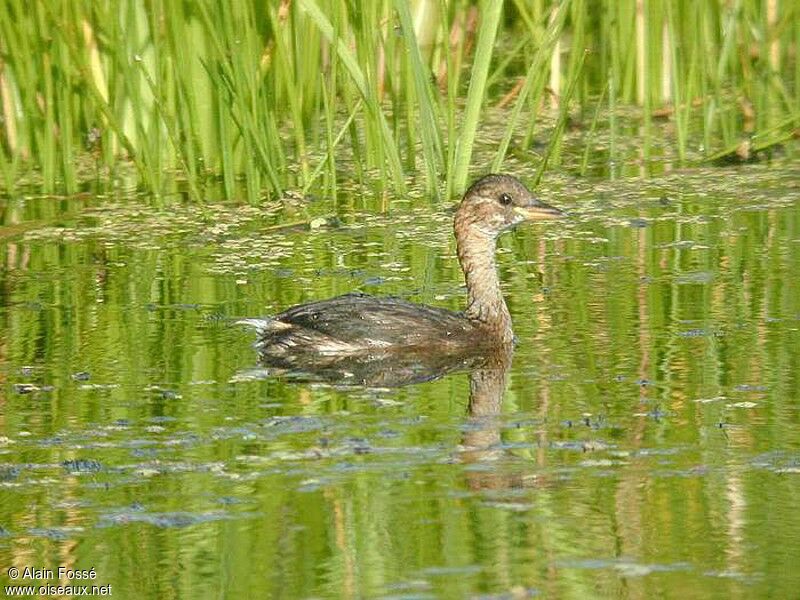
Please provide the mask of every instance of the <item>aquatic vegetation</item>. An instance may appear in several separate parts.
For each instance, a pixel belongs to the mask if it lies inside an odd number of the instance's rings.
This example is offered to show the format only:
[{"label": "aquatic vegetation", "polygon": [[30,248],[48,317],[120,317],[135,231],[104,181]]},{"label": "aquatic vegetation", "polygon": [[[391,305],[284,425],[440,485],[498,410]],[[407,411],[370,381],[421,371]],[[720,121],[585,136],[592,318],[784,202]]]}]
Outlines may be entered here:
[{"label": "aquatic vegetation", "polygon": [[[500,170],[510,154],[521,153],[540,170],[560,166],[564,132],[571,127],[582,129],[583,171],[617,177],[631,160],[659,160],[664,145],[679,164],[726,156],[750,158],[796,138],[800,108],[800,18],[790,6],[779,12],[775,1],[742,0],[716,3],[556,0],[492,2],[382,0],[354,5],[343,0],[284,0],[268,3],[163,2],[33,3],[10,0],[0,15],[0,183],[7,194],[29,184],[51,193],[108,190],[121,178],[159,196],[182,192],[196,201],[218,197],[255,200],[291,189],[316,189],[333,196],[344,182],[403,192],[411,178],[421,177],[429,195],[461,193],[471,175],[487,168],[472,161],[474,147],[483,143],[488,108],[501,107],[505,133],[493,143],[491,169]],[[637,117],[636,129],[625,129],[619,113],[632,110]],[[627,151],[624,139],[637,138],[636,155]],[[546,148],[536,146],[544,130],[549,135]],[[543,129],[556,118],[556,128]]]}]

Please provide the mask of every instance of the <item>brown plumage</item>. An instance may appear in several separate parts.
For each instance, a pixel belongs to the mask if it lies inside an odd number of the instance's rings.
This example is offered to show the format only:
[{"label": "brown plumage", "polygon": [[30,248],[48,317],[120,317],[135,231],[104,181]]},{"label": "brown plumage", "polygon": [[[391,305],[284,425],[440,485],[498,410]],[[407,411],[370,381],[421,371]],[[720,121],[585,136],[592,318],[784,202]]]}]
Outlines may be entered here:
[{"label": "brown plumage", "polygon": [[257,346],[264,364],[287,368],[311,368],[314,364],[361,357],[385,360],[395,353],[409,352],[415,356],[430,353],[465,357],[480,346],[496,347],[510,344],[513,338],[510,316],[502,295],[495,260],[496,240],[501,233],[524,221],[553,219],[562,216],[561,211],[537,200],[521,182],[509,175],[487,175],[474,183],[466,192],[455,213],[454,228],[460,265],[465,275],[468,299],[465,312],[455,312],[440,308],[416,304],[397,298],[352,294],[296,306],[265,320],[249,321],[257,327],[259,334]]}]

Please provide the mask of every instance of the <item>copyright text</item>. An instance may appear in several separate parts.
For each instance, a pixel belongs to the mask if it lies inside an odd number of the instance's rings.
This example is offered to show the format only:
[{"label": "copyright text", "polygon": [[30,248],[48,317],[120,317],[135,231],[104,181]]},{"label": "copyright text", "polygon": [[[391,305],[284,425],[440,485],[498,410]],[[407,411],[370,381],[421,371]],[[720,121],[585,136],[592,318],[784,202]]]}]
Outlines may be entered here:
[{"label": "copyright text", "polygon": [[11,566],[5,571],[9,579],[17,585],[4,585],[3,590],[6,597],[51,596],[112,596],[112,588],[111,584],[103,585],[91,584],[87,582],[96,580],[97,574],[94,568],[86,570],[82,569],[76,569],[60,566],[54,569],[44,568],[37,568],[29,566],[21,567]]}]

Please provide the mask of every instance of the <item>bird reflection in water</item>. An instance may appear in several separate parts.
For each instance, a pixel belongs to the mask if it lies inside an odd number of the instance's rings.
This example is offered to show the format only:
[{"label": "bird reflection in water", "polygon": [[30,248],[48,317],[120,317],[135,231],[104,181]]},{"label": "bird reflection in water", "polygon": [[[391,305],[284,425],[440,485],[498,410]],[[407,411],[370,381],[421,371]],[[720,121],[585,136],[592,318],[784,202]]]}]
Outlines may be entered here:
[{"label": "bird reflection in water", "polygon": [[497,237],[525,221],[553,220],[564,216],[561,211],[540,201],[518,180],[508,175],[488,175],[479,179],[468,189],[455,212],[454,223],[458,260],[464,274],[467,291],[467,304],[463,313],[412,303],[399,298],[352,294],[296,306],[269,318],[243,321],[256,329],[260,365],[270,374],[282,374],[296,380],[319,381],[337,385],[355,385],[371,387],[395,387],[431,381],[453,372],[469,370],[471,383],[469,411],[474,423],[464,437],[464,460],[486,460],[499,447],[500,431],[493,416],[499,415],[514,343],[510,314],[502,294],[495,258]]}]

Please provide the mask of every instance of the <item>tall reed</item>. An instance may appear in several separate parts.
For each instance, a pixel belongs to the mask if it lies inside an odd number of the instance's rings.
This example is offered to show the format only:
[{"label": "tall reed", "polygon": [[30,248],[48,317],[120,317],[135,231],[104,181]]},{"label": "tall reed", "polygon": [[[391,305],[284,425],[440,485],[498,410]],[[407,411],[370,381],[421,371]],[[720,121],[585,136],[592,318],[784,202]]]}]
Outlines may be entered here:
[{"label": "tall reed", "polygon": [[[220,185],[224,196],[252,201],[293,188],[307,190],[320,186],[334,194],[343,178],[402,194],[410,178],[420,173],[430,196],[458,194],[479,165],[473,165],[473,147],[482,130],[486,106],[500,95],[509,111],[490,169],[501,170],[511,142],[528,147],[539,125],[539,116],[557,106],[563,122],[570,116],[560,108],[568,89],[572,91],[572,108],[594,116],[590,138],[608,125],[612,166],[625,158],[620,152],[620,108],[639,107],[646,155],[656,116],[673,120],[671,144],[680,163],[714,156],[753,135],[762,146],[788,141],[800,124],[800,10],[777,0],[734,0],[722,3],[558,0],[510,1],[379,0],[358,5],[341,0],[278,0],[267,4],[248,0],[223,6],[210,0],[163,2],[30,3],[8,0],[0,16],[0,182],[7,193],[34,181],[46,192],[75,193],[87,182],[113,178],[119,169],[132,164],[142,188],[161,195],[182,188],[197,202],[207,196],[208,185]],[[556,128],[548,160],[556,166],[564,127]],[[582,171],[590,160],[606,160],[584,152]],[[595,111],[601,93],[606,109]]]}]

